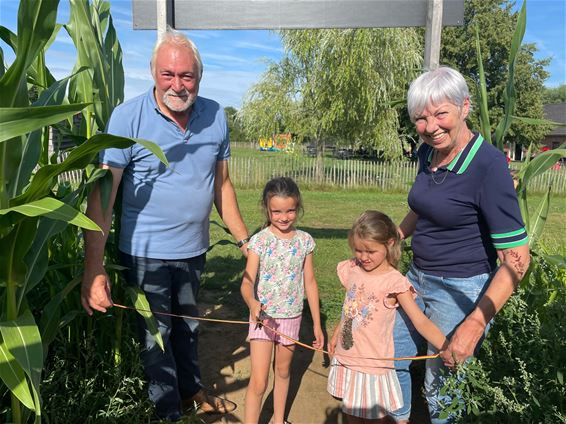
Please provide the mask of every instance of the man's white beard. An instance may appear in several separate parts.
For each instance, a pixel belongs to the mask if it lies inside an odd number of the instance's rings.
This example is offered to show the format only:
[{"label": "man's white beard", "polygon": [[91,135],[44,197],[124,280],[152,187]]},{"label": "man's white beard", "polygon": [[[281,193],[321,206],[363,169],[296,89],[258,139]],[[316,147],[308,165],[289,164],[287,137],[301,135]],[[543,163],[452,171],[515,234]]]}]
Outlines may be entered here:
[{"label": "man's white beard", "polygon": [[162,98],[163,103],[173,112],[184,112],[190,108],[196,99],[196,95],[194,95],[185,90],[179,93],[174,91],[173,89],[168,89],[164,94]]}]

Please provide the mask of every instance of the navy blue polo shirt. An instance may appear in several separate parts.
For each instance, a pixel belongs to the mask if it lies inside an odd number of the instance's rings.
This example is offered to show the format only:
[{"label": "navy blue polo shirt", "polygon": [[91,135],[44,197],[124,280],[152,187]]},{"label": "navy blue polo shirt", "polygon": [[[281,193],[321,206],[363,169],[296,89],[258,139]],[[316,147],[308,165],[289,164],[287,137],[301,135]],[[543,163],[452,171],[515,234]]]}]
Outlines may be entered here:
[{"label": "navy blue polo shirt", "polygon": [[432,147],[423,143],[418,150],[419,170],[408,197],[409,207],[419,216],[411,243],[414,264],[426,273],[439,276],[463,278],[493,271],[496,267],[497,255],[496,250],[514,247],[528,243],[528,238],[521,215],[513,183],[504,154],[483,139],[481,135],[475,134],[473,138],[452,162],[433,173],[429,168],[433,151]]}]

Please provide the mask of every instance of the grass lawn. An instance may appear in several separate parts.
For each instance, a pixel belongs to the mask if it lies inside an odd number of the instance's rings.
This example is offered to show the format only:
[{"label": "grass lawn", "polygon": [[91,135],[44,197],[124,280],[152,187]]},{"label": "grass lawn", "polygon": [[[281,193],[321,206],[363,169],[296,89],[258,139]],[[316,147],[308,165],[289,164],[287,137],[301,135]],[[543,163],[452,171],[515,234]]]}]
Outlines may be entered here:
[{"label": "grass lawn", "polygon": [[[344,294],[335,273],[335,269],[338,262],[351,256],[347,241],[347,233],[352,223],[359,214],[367,209],[377,209],[388,214],[397,224],[403,218],[407,210],[406,193],[385,193],[377,191],[302,191],[305,213],[298,223],[298,227],[310,233],[314,238],[317,244],[314,257],[316,275],[319,286],[323,317],[329,323],[337,322]],[[209,253],[207,263],[207,272],[202,284],[204,288],[218,291],[219,302],[236,302],[241,308],[243,318],[246,313],[245,305],[239,296],[239,287],[245,262],[240,253],[233,245],[216,245]],[[566,219],[566,198],[557,196],[551,199],[550,211],[543,236],[543,241],[550,252],[566,255],[566,234],[564,230]],[[257,231],[263,222],[259,203],[260,191],[248,189],[237,190],[240,207],[245,221],[251,232]],[[231,239],[219,226],[211,225],[211,244],[225,239]],[[531,196],[530,206],[534,211],[543,197]],[[211,217],[212,221],[221,222],[215,211]]]}]

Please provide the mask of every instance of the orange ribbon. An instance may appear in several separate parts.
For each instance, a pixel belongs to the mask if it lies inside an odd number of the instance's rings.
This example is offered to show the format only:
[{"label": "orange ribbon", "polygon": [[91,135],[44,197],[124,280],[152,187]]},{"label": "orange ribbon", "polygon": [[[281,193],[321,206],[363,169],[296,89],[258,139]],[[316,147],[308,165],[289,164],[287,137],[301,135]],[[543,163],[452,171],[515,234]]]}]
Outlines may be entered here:
[{"label": "orange ribbon", "polygon": [[[290,337],[289,336],[274,329],[264,324],[260,321],[253,321],[231,320],[220,319],[190,316],[186,315],[181,315],[164,312],[156,312],[148,310],[125,306],[120,304],[114,303],[113,306],[123,309],[132,310],[139,312],[148,312],[157,315],[161,315],[179,318],[191,319],[201,321],[205,321],[218,323],[239,324],[261,324],[266,328],[278,335],[296,344],[311,350],[331,355],[327,350],[315,348]],[[357,358],[360,359],[367,359],[385,361],[421,360],[438,358],[439,354],[435,354],[433,355],[411,356],[403,357],[381,358]],[[350,356],[341,354],[340,356],[348,357]]]}]

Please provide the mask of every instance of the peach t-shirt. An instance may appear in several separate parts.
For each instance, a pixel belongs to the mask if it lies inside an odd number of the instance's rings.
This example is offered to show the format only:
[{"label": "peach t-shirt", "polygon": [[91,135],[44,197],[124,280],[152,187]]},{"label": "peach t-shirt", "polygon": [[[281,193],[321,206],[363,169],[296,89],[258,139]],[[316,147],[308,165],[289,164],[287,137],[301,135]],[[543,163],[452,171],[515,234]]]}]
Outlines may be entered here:
[{"label": "peach t-shirt", "polygon": [[371,275],[359,267],[355,258],[338,263],[337,274],[342,284],[347,290],[342,311],[342,330],[337,343],[335,356],[342,365],[353,370],[376,375],[383,374],[394,368],[393,361],[377,360],[373,358],[389,358],[394,356],[393,332],[396,310],[398,303],[388,299],[388,295],[401,293],[411,290],[416,298],[414,289],[408,280],[398,270],[392,270],[381,275]]}]

